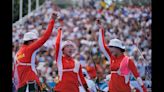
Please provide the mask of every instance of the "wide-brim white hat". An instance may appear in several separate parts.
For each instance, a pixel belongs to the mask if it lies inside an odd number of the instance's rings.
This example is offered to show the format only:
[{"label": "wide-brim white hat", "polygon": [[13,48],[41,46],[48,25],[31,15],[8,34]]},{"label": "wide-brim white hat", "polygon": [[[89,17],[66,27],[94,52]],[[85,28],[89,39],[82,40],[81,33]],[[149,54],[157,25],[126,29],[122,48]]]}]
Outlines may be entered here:
[{"label": "wide-brim white hat", "polygon": [[118,39],[114,39],[110,40],[110,42],[108,46],[111,47],[111,46],[114,47],[120,48],[124,50],[125,50],[125,46],[124,46],[122,41]]},{"label": "wide-brim white hat", "polygon": [[31,40],[38,39],[38,35],[36,33],[32,32],[28,32],[24,34],[23,41],[27,41]]}]

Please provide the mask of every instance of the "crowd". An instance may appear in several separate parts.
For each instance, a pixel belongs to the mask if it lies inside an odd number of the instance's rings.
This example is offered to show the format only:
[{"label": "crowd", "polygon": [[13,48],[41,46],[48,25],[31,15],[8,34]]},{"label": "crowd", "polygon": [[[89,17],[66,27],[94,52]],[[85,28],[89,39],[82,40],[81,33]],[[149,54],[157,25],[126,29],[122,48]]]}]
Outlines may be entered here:
[{"label": "crowd", "polygon": [[[54,87],[57,81],[57,75],[58,75],[56,63],[54,56],[55,49],[53,48],[55,40],[57,33],[57,27],[62,26],[63,30],[63,40],[71,40],[77,44],[78,50],[75,56],[76,60],[82,64],[83,68],[87,70],[90,76],[90,78],[94,80],[97,74],[99,80],[99,84],[103,83],[111,77],[108,77],[110,73],[109,66],[110,66],[107,60],[103,54],[98,47],[98,29],[94,21],[98,18],[101,19],[105,29],[105,35],[106,43],[109,43],[109,39],[117,38],[123,41],[126,46],[126,52],[124,52],[134,60],[139,72],[141,77],[145,80],[145,84],[147,87],[151,87],[151,51],[152,53],[151,44],[151,21],[152,23],[151,14],[151,6],[140,6],[142,7],[128,6],[128,5],[120,7],[104,8],[102,5],[102,0],[98,0],[95,3],[84,8],[80,7],[71,7],[60,9],[59,15],[61,20],[56,22],[54,30],[49,39],[40,50],[37,54],[37,59],[38,63],[37,68],[40,79],[43,83],[45,81],[51,88]],[[53,10],[55,10],[57,6],[50,0],[46,0],[44,5],[45,6],[34,12],[28,17],[24,23],[14,26],[12,30],[13,40],[13,52],[12,50],[13,58],[13,62],[15,54],[18,50],[23,41],[21,40],[24,34],[29,31],[37,31],[39,36],[43,34],[46,28],[49,21],[49,16]],[[130,80],[133,81],[133,75]],[[95,72],[95,64],[97,70]]]}]

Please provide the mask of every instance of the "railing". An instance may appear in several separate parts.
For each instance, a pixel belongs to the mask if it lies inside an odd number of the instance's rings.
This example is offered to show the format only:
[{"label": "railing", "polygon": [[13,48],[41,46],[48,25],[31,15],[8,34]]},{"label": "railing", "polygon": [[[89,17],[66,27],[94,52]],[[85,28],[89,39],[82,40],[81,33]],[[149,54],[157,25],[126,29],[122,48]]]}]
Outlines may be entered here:
[{"label": "railing", "polygon": [[13,22],[13,26],[14,26],[24,23],[27,18],[33,13],[37,11],[39,9],[43,7],[44,3],[40,6],[38,6],[40,7],[32,11],[20,19],[14,23]]},{"label": "railing", "polygon": [[[41,7],[43,5],[46,0],[28,0],[29,1],[25,0],[27,1],[23,0],[12,0],[13,14],[13,16],[14,20],[13,18],[14,24],[13,22],[14,25],[18,23],[20,23],[20,21],[24,20],[27,16],[31,14],[31,12],[32,12],[40,8],[39,2],[40,3],[42,3]],[[25,10],[28,9],[28,11],[27,12],[23,10]],[[34,8],[35,5],[35,10]],[[14,10],[17,9],[16,11]],[[17,17],[16,19],[14,18]],[[16,22],[14,21],[17,20]],[[35,3],[33,2],[35,1]],[[19,10],[18,8],[19,6]],[[25,13],[25,17],[24,15]],[[17,19],[18,17],[18,21]]]}]

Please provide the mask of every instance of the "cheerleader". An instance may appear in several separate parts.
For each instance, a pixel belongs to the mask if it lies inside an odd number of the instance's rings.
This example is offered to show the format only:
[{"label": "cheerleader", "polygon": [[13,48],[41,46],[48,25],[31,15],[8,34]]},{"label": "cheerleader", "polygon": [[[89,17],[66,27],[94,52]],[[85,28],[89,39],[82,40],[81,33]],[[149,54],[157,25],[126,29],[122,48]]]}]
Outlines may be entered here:
[{"label": "cheerleader", "polygon": [[62,42],[62,30],[59,26],[58,31],[58,32],[55,44],[55,48],[56,50],[55,55],[54,55],[56,60],[58,69],[59,81],[57,84],[54,88],[55,92],[79,92],[79,86],[83,86],[86,91],[89,92],[88,87],[82,72],[82,67],[79,62],[75,61],[72,56],[73,56],[73,55],[77,48],[75,44],[71,41],[66,41]]},{"label": "cheerleader", "polygon": [[111,78],[109,82],[109,92],[131,92],[130,81],[129,76],[131,72],[135,77],[138,82],[142,88],[143,90],[143,92],[147,92],[147,90],[141,78],[140,77],[136,67],[132,59],[131,59],[127,56],[124,54],[125,50],[125,45],[124,47],[123,42],[118,39],[111,39],[109,45],[107,46],[105,42],[104,35],[104,30],[102,26],[101,25],[100,20],[98,20],[96,21],[99,28],[99,37],[98,42],[100,50],[102,51],[107,58],[110,64],[111,76]]},{"label": "cheerleader", "polygon": [[53,29],[54,24],[55,20],[57,17],[57,13],[53,13],[51,17],[50,21],[48,25],[48,27],[44,34],[39,38],[38,39],[38,35],[34,32],[29,32],[24,35],[23,39],[24,43],[23,44],[20,48],[16,55],[16,59],[14,63],[14,67],[13,76],[14,74],[13,78],[15,86],[16,86],[17,92],[23,92],[27,91],[34,92],[40,92],[41,88],[41,83],[40,85],[39,76],[38,78],[37,73],[35,67],[35,59],[36,53],[41,46],[47,41],[50,36]]}]

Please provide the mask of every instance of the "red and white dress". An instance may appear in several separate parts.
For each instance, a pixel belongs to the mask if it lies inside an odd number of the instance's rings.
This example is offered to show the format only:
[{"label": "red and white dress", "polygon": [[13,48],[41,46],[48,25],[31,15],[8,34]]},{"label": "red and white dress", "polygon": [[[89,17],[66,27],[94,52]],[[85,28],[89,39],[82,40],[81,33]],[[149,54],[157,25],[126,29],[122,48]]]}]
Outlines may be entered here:
[{"label": "red and white dress", "polygon": [[[131,88],[129,82],[129,74],[132,73],[135,77],[140,85],[142,86],[143,92],[146,92],[146,89],[140,77],[139,78],[139,74],[135,65],[133,61],[128,57],[124,55],[122,55],[118,57],[113,56],[110,51],[110,50],[106,44],[105,45],[104,34],[104,29],[102,28],[100,28],[99,33],[99,41],[98,41],[100,49],[104,54],[107,58],[110,63],[111,76],[111,80],[109,82],[109,91],[112,92],[131,92]],[[125,74],[120,74],[122,73],[121,68],[122,70],[124,66],[124,68]]]},{"label": "red and white dress", "polygon": [[22,45],[16,55],[16,61],[14,63],[13,78],[15,82],[15,85],[17,89],[22,87],[29,81],[33,81],[35,80],[38,85],[40,85],[39,78],[37,75],[37,73],[35,67],[35,59],[36,53],[41,46],[47,41],[50,36],[53,29],[54,23],[55,21],[52,19],[51,19],[48,25],[48,27],[46,31],[45,32],[42,37],[41,37],[37,40],[31,44],[29,45]]},{"label": "red and white dress", "polygon": [[79,85],[87,85],[82,72],[82,68],[79,62],[75,61],[72,57],[64,56],[62,53],[62,47],[61,49],[62,43],[62,31],[59,27],[58,32],[58,34],[56,40],[55,47],[56,51],[55,56],[56,56],[55,58],[57,63],[58,71],[59,78],[59,82],[54,88],[55,91],[60,92],[79,92]]}]

